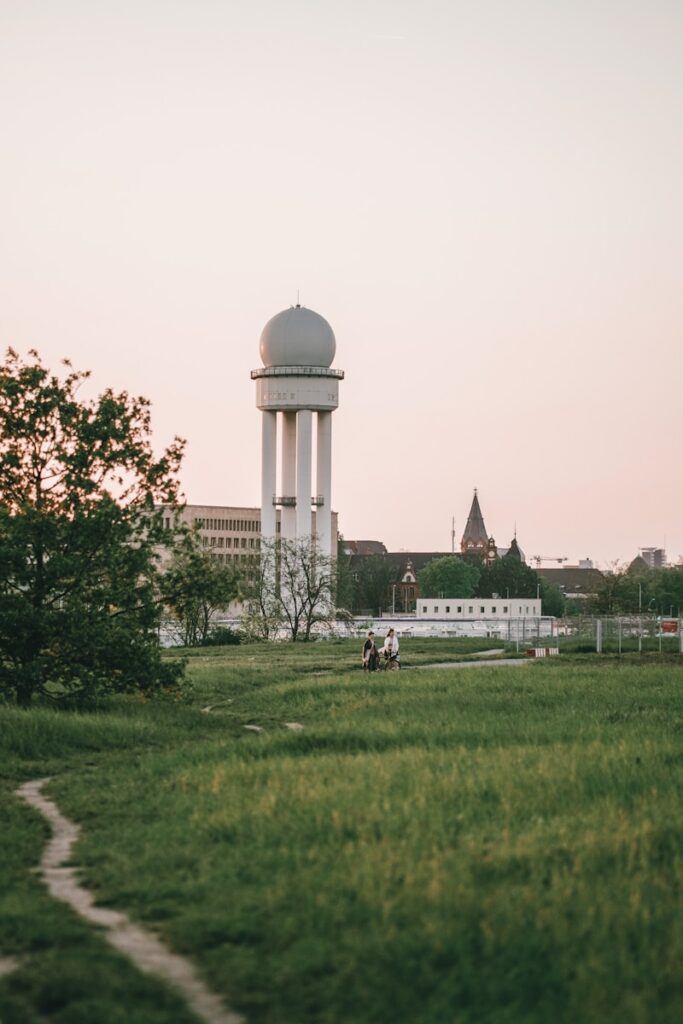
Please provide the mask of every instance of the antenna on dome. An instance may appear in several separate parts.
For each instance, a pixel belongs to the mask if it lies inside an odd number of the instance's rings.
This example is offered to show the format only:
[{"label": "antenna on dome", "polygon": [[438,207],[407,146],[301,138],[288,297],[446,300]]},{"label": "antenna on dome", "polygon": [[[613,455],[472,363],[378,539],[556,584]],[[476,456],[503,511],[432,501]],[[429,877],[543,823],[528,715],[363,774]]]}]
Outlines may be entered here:
[{"label": "antenna on dome", "polygon": [[297,289],[297,299],[296,308],[300,308],[300,296],[299,289]]}]

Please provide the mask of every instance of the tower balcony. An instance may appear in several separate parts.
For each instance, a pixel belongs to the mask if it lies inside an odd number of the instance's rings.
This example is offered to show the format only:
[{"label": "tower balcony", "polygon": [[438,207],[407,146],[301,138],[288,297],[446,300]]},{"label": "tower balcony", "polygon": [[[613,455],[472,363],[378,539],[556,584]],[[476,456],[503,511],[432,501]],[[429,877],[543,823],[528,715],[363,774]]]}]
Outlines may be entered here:
[{"label": "tower balcony", "polygon": [[251,371],[250,375],[252,380],[271,377],[307,377],[330,378],[340,380],[344,380],[344,371],[327,367],[315,366],[270,366],[268,367],[262,367]]},{"label": "tower balcony", "polygon": [[[287,508],[295,508],[297,504],[296,496],[281,496],[273,495],[272,502],[273,506],[277,506]],[[316,495],[311,497],[311,505],[315,507],[321,507],[325,505],[324,495]]]}]

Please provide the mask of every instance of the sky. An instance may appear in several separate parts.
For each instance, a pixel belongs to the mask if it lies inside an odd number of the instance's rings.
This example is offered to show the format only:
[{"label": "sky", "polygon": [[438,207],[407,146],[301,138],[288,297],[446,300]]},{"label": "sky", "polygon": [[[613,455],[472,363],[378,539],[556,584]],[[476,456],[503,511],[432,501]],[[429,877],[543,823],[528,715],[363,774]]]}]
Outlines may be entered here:
[{"label": "sky", "polygon": [[156,444],[161,448],[176,434],[188,439],[182,484],[191,504],[260,504],[260,422],[250,370],[259,366],[259,334],[271,316],[299,300],[328,319],[338,340],[334,365],[346,372],[333,422],[333,503],[345,538],[380,539],[392,550],[450,550],[452,516],[459,542],[476,486],[488,531],[505,547],[515,531],[527,556],[591,558],[603,566],[633,558],[641,546],[665,546],[671,561],[683,555],[683,60],[683,4],[675,0],[65,0],[0,0],[0,348],[36,349],[52,369],[67,355],[78,369],[91,369],[93,394],[109,386],[151,399]]}]

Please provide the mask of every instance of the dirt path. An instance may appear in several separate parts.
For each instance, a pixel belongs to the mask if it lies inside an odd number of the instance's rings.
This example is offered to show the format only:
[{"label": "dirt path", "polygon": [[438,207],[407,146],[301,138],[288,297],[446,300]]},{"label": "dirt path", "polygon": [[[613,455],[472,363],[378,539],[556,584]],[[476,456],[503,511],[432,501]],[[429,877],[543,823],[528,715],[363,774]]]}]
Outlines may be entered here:
[{"label": "dirt path", "polygon": [[509,666],[522,667],[527,666],[532,663],[531,659],[522,659],[509,658],[489,661],[485,660],[454,662],[433,663],[426,665],[414,666],[418,669],[451,669],[492,668],[500,666]]},{"label": "dirt path", "polygon": [[170,951],[156,936],[130,921],[124,914],[114,910],[95,906],[93,894],[78,882],[76,868],[64,866],[71,856],[72,848],[79,835],[79,827],[62,815],[55,803],[42,794],[42,788],[50,779],[39,779],[24,784],[16,791],[19,797],[42,814],[50,823],[53,834],[41,857],[40,873],[52,897],[66,903],[84,919],[105,929],[105,937],[110,944],[128,957],[141,971],[159,976],[183,995],[189,1007],[204,1024],[245,1024],[242,1016],[225,1008],[220,998],[208,988],[198,975],[190,961]]}]

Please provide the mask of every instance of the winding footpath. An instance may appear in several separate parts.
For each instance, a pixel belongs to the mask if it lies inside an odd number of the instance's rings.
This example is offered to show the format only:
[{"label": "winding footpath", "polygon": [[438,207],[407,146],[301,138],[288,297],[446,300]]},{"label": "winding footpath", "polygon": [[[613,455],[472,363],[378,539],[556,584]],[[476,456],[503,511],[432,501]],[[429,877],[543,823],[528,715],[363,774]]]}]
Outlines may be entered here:
[{"label": "winding footpath", "polygon": [[190,961],[168,949],[155,935],[134,923],[124,913],[96,906],[93,894],[78,881],[76,868],[66,866],[79,833],[79,826],[62,815],[55,803],[43,795],[42,789],[49,779],[45,778],[24,783],[17,791],[17,796],[42,814],[48,821],[52,829],[52,837],[45,849],[40,864],[40,874],[52,897],[67,904],[83,919],[105,929],[105,938],[112,946],[125,955],[143,972],[156,975],[180,992],[189,1007],[203,1024],[246,1024],[242,1016],[226,1008],[219,996],[210,990],[198,975]]}]

